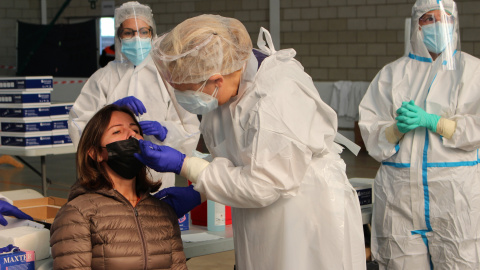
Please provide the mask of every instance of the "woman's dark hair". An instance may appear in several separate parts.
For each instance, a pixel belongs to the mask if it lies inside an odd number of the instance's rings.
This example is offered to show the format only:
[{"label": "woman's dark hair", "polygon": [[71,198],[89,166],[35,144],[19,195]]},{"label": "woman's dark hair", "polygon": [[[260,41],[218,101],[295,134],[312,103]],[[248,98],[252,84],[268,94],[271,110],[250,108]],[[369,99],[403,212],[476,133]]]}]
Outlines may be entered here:
[{"label": "woman's dark hair", "polygon": [[[139,124],[131,110],[126,107],[121,107],[117,105],[111,104],[104,107],[100,110],[90,119],[85,128],[80,139],[76,156],[76,160],[78,177],[77,184],[78,184],[89,190],[109,189],[113,189],[113,183],[104,167],[93,157],[97,157],[102,151],[101,139],[106,130],[111,119],[112,114],[117,111],[128,114],[133,120],[140,130],[140,135],[144,136]],[[136,192],[155,191],[161,186],[161,182],[154,183],[147,176],[146,168],[144,165],[136,177]]]}]

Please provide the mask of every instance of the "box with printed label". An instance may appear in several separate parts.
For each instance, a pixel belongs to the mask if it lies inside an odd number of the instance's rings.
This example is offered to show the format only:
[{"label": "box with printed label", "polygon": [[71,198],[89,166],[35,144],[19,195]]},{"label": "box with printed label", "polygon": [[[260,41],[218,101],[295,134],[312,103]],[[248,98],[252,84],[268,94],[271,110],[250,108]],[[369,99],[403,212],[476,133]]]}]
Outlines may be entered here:
[{"label": "box with printed label", "polygon": [[0,91],[7,90],[23,90],[25,91],[43,89],[53,89],[53,76],[29,76],[27,77],[4,77],[0,78]]},{"label": "box with printed label", "polygon": [[34,117],[30,118],[0,118],[0,131],[7,132],[30,132],[47,131],[51,131],[53,127],[51,119],[47,117]]},{"label": "box with printed label", "polygon": [[364,208],[371,207],[373,202],[373,183],[374,179],[364,178],[353,178],[348,180],[350,181],[350,182],[355,189],[357,193],[359,200],[361,208]]},{"label": "box with printed label", "polygon": [[181,232],[182,231],[189,230],[189,225],[190,221],[189,217],[189,213],[186,213],[184,216],[178,219],[179,224]]},{"label": "box with printed label", "polygon": [[44,147],[52,147],[52,131],[45,131],[43,132],[0,132],[0,145],[3,147],[27,147],[31,148]]},{"label": "box with printed label", "polygon": [[68,120],[68,115],[70,110],[73,106],[73,102],[70,103],[53,103],[52,102],[50,112],[51,110],[51,116],[52,118],[57,117],[67,117]]},{"label": "box with printed label", "polygon": [[13,118],[36,117],[50,117],[50,104],[44,104],[40,105],[32,104],[28,105],[26,104],[0,104],[0,117]]},{"label": "box with printed label", "polygon": [[56,120],[58,119],[52,119],[52,129],[55,130],[63,130],[68,129],[68,119]]},{"label": "box with printed label", "polygon": [[54,130],[52,133],[52,143],[53,147],[60,146],[68,145],[69,144],[73,144],[68,132],[68,130]]},{"label": "box with printed label", "polygon": [[0,270],[35,270],[35,255],[34,251],[16,251],[14,252],[4,253],[0,254]]},{"label": "box with printed label", "polygon": [[0,91],[0,104],[10,104],[33,103],[46,103],[50,104],[51,100],[51,95],[50,90],[41,90],[25,92],[26,91],[17,91],[14,90],[10,91]]}]

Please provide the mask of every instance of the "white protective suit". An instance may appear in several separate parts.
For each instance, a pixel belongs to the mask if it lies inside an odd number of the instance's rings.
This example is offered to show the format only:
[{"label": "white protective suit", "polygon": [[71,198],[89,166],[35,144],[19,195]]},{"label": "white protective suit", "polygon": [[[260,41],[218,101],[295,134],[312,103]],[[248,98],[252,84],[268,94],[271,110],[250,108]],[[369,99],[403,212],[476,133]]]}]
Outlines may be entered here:
[{"label": "white protective suit", "polygon": [[208,199],[232,206],[232,213],[235,248],[236,265],[238,270],[273,269],[280,270],[303,269],[362,269],[366,268],[361,212],[357,195],[345,175],[345,164],[339,155],[341,148],[333,141],[337,130],[337,118],[335,112],[321,100],[310,76],[305,73],[301,64],[294,59],[295,51],[291,49],[275,52],[264,47],[264,53],[271,55],[262,62],[257,73],[257,60],[252,52],[242,77],[237,95],[202,118],[201,129],[207,147],[214,159],[199,175],[195,189],[206,194]]},{"label": "white protective suit", "polygon": [[[133,96],[143,102],[147,112],[138,117],[137,121],[157,121],[168,130],[166,138],[162,143],[153,136],[144,136],[145,139],[160,145],[167,145],[177,149],[187,155],[191,155],[193,150],[196,149],[200,134],[198,129],[199,123],[197,116],[189,113],[182,109],[173,105],[164,83],[158,72],[149,54],[136,68],[121,51],[122,44],[116,35],[115,42],[116,59],[94,73],[83,87],[70,112],[68,125],[70,137],[76,148],[85,126],[92,116],[103,107],[127,96]],[[142,16],[137,18],[148,22],[153,28],[155,34],[155,25],[150,8],[135,2],[130,2],[116,9],[116,34],[122,21],[134,17],[136,13]],[[160,173],[150,170],[152,180],[157,181],[162,180],[161,189],[175,185],[175,175],[171,173]]]},{"label": "white protective suit", "polygon": [[[423,43],[418,21],[424,13],[440,8],[436,0],[418,0],[412,10],[412,53],[385,66],[374,79],[360,105],[360,128],[369,154],[382,164],[375,178],[372,244],[372,255],[380,264],[380,269],[480,269],[480,187],[478,150],[480,144],[480,60],[459,50],[458,17],[453,1],[440,1],[455,18],[455,34],[451,45],[457,50],[452,58],[447,55],[440,55],[434,62]],[[402,102],[412,100],[427,112],[457,122],[452,138],[448,139],[422,127],[409,131],[395,144],[387,140],[385,131],[396,122],[396,110],[402,106]],[[455,70],[447,70],[448,61],[454,61]]]}]

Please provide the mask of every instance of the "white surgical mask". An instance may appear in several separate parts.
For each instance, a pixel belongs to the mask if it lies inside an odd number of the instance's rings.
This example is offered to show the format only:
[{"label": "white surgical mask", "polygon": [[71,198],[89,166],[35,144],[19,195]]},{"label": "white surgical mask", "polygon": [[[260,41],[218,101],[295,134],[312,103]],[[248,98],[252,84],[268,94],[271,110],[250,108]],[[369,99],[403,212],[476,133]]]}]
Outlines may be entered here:
[{"label": "white surgical mask", "polygon": [[179,91],[175,89],[174,91],[177,101],[184,109],[193,114],[197,114],[202,115],[207,113],[217,108],[218,106],[218,100],[215,98],[218,92],[218,87],[216,87],[214,92],[211,96],[203,92],[203,91],[208,81],[207,79],[196,91],[192,90]]}]

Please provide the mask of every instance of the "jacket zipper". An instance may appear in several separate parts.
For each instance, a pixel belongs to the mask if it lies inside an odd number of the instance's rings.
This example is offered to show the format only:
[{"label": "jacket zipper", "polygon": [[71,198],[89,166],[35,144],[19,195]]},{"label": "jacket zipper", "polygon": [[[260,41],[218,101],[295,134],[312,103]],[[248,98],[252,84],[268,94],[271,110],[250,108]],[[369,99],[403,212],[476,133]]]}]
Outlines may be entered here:
[{"label": "jacket zipper", "polygon": [[[147,256],[145,239],[144,238],[143,231],[140,225],[138,218],[138,213],[136,207],[133,207],[132,205],[134,212],[135,216],[135,220],[137,224],[137,228],[138,228],[142,243],[143,247],[144,259],[144,269],[146,270],[147,268]],[[138,206],[138,203],[137,204]]]},{"label": "jacket zipper", "polygon": [[[139,232],[143,248],[144,262],[144,269],[146,270],[147,268],[147,254],[146,249],[147,249],[145,241],[143,234],[143,231],[140,225],[138,218],[138,212],[135,205],[135,208],[125,197],[116,190],[114,191],[120,195],[120,198],[124,198],[124,202],[125,202],[131,207],[132,207],[134,214],[137,227],[138,231]],[[139,204],[141,200],[140,199],[137,203],[137,205]]]}]

